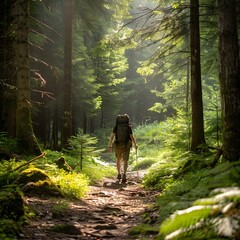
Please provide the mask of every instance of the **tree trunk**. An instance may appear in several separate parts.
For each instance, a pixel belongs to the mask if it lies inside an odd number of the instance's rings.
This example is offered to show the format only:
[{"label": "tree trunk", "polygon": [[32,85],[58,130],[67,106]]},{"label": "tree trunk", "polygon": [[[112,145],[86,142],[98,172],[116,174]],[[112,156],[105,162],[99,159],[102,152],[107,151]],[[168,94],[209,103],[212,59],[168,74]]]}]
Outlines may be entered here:
[{"label": "tree trunk", "polygon": [[16,80],[13,76],[15,71],[15,69],[12,63],[13,55],[13,43],[14,37],[11,30],[12,22],[11,11],[13,3],[13,0],[5,0],[2,4],[0,8],[0,16],[1,20],[0,20],[3,24],[1,26],[0,34],[2,38],[0,50],[1,59],[0,70],[0,103],[1,107],[0,114],[1,112],[0,121],[0,131],[6,131],[9,137],[16,138]]},{"label": "tree trunk", "polygon": [[196,152],[201,145],[205,144],[204,129],[203,110],[202,93],[201,76],[200,53],[200,45],[199,22],[199,0],[190,0],[190,31],[191,53],[191,88],[192,110],[192,135],[191,150]]},{"label": "tree trunk", "polygon": [[40,154],[41,152],[34,134],[32,124],[31,111],[30,88],[30,78],[29,74],[30,70],[29,62],[28,41],[28,22],[29,0],[16,0],[12,6],[11,13],[13,18],[12,29],[11,29],[15,35],[13,45],[13,66],[15,67],[15,71],[14,76],[16,80],[17,95],[16,112],[16,137],[18,141],[19,146],[19,150],[21,153],[34,154]]},{"label": "tree trunk", "polygon": [[222,114],[223,124],[223,157],[230,161],[235,161],[239,160],[240,154],[240,82],[239,59],[239,53],[238,40],[237,25],[236,0],[218,0],[218,11],[219,20],[218,18],[219,40],[219,75],[221,91]]},{"label": "tree trunk", "polygon": [[64,97],[64,101],[63,108],[64,106],[63,115],[63,125],[62,140],[62,144],[65,145],[67,144],[67,141],[72,134],[72,13],[73,4],[72,6],[72,0],[65,0],[65,32],[64,61],[64,85],[63,83],[64,89],[63,88]]}]

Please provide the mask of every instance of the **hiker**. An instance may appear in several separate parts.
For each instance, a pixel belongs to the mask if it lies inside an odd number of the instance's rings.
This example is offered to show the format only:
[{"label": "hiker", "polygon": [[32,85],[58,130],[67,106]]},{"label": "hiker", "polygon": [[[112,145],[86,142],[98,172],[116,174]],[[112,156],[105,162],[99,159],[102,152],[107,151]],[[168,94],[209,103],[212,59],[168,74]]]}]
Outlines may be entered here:
[{"label": "hiker", "polygon": [[[137,150],[138,146],[131,127],[129,123],[129,116],[126,114],[122,115],[118,115],[116,118],[116,124],[114,127],[110,137],[108,147],[109,151],[115,150],[116,162],[118,174],[117,178],[120,182],[121,178],[123,183],[127,181],[126,174],[128,166],[129,155],[130,153],[130,149],[132,146],[132,142],[134,145],[137,152]],[[121,176],[121,163],[123,160],[123,173]]]}]

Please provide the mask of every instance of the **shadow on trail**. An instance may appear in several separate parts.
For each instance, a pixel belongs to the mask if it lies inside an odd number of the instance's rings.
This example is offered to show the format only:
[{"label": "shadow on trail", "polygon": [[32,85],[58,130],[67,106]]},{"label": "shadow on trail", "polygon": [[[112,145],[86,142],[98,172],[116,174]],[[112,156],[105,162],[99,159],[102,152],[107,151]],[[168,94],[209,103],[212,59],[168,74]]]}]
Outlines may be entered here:
[{"label": "shadow on trail", "polygon": [[[119,182],[115,179],[105,179],[94,186],[90,186],[91,190],[87,196],[87,197],[81,200],[75,200],[69,201],[69,205],[68,209],[58,215],[54,214],[53,208],[62,199],[48,199],[30,198],[28,199],[30,207],[34,208],[38,214],[36,218],[32,220],[30,225],[26,227],[23,237],[24,240],[36,239],[40,240],[51,239],[56,240],[61,239],[68,240],[72,239],[87,240],[94,240],[111,239],[118,240],[129,239],[128,231],[131,227],[142,223],[142,215],[146,210],[150,203],[154,203],[156,193],[143,189],[139,182],[141,181],[137,176],[136,172],[128,173],[128,180],[126,184]],[[56,232],[49,230],[55,227],[65,225],[68,227],[68,231]],[[149,235],[147,239],[152,239]]]}]

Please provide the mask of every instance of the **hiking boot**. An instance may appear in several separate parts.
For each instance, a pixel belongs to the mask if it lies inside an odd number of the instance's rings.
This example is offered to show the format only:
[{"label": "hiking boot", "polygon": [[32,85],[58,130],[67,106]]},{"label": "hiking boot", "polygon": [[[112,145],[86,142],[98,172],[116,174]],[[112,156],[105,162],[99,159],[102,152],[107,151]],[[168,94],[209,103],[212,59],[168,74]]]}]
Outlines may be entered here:
[{"label": "hiking boot", "polygon": [[121,180],[121,174],[118,174],[117,179],[120,180]]},{"label": "hiking boot", "polygon": [[125,183],[127,182],[126,174],[123,174],[122,178],[122,182]]}]

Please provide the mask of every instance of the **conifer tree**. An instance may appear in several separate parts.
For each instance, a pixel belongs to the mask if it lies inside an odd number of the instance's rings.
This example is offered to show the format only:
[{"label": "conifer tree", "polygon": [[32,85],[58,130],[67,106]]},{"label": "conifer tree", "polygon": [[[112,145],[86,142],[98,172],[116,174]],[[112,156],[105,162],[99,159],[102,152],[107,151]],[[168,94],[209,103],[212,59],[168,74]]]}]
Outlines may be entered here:
[{"label": "conifer tree", "polygon": [[196,151],[203,144],[205,144],[204,130],[203,113],[202,91],[201,74],[200,50],[199,14],[199,0],[190,0],[190,33],[191,55],[191,90],[192,112],[192,133],[191,150]]},{"label": "conifer tree", "polygon": [[30,71],[29,60],[28,41],[29,23],[28,25],[29,7],[29,1],[21,0],[16,0],[13,4],[11,10],[11,15],[13,19],[12,26],[11,30],[14,36],[12,44],[13,56],[12,63],[15,70],[13,77],[15,78],[16,84],[16,136],[19,146],[20,152],[35,154],[40,154],[40,149],[38,143],[33,131],[32,123],[31,112],[30,85],[30,77],[29,75]]},{"label": "conifer tree", "polygon": [[223,157],[230,161],[238,161],[240,157],[240,120],[239,122],[240,114],[240,82],[239,57],[238,34],[237,23],[236,0],[218,0],[218,18],[219,40],[219,75],[221,91],[222,112],[223,130]]}]

